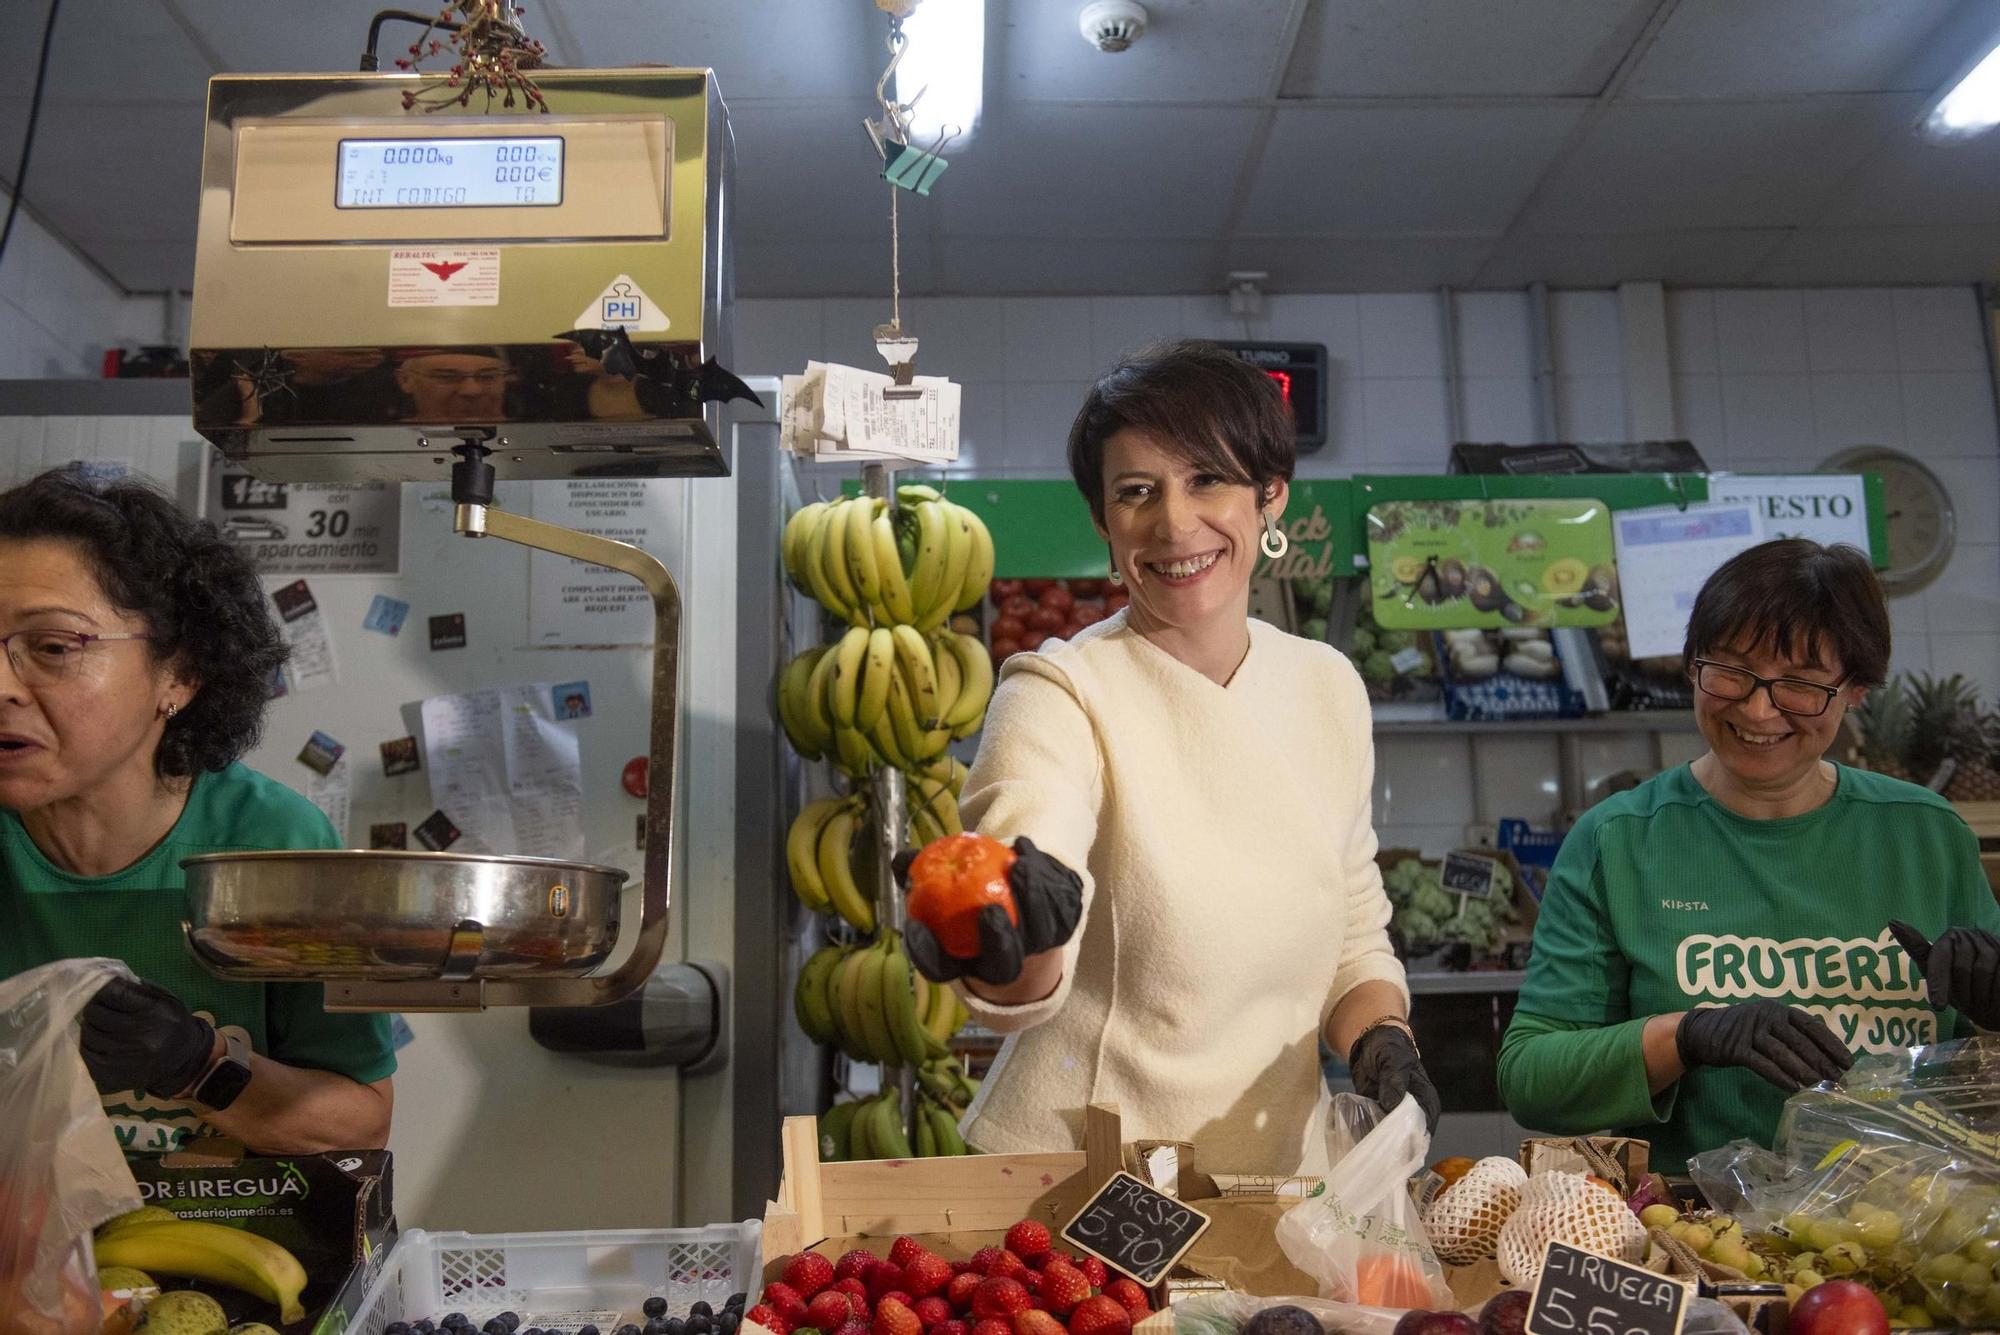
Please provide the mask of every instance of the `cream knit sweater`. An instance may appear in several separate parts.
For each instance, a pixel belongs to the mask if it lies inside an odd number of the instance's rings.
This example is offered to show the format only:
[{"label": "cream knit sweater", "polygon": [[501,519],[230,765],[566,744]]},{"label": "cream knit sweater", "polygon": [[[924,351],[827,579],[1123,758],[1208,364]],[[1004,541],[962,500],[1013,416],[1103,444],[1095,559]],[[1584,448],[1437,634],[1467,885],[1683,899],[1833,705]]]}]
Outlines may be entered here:
[{"label": "cream knit sweater", "polygon": [[1249,653],[1226,688],[1189,668],[1130,629],[1122,612],[1075,637],[1007,660],[961,802],[967,827],[1006,841],[1023,834],[1084,878],[1085,922],[1065,952],[1062,983],[1047,1000],[1008,1008],[966,998],[979,1021],[1010,1036],[964,1122],[969,1141],[991,1152],[1020,1152],[1081,1146],[1084,1106],[1100,1099],[1120,1104],[1126,1138],[1191,1140],[1211,1171],[1288,1173],[1321,1162],[1317,1038],[1332,1007],[1357,984],[1376,979],[1406,987],[1385,931],[1391,913],[1378,876],[1370,808],[1373,760],[1369,707],[1359,675],[1339,652],[1251,620]]}]

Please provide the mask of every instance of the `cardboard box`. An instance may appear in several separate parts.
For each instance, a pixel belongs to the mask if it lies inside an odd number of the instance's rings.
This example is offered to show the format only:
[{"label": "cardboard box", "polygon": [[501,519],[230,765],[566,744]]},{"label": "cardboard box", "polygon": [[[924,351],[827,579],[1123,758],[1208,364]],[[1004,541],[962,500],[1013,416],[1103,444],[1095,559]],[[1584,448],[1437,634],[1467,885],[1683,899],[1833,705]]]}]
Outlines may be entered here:
[{"label": "cardboard box", "polygon": [[[128,1162],[145,1204],[170,1209],[182,1218],[240,1227],[284,1246],[298,1258],[311,1280],[303,1297],[308,1318],[284,1328],[286,1335],[304,1335],[339,1315],[341,1301],[349,1295],[356,1307],[399,1231],[393,1210],[391,1157],[387,1150],[343,1151],[306,1156],[248,1156],[240,1144],[222,1138],[206,1138],[168,1156],[128,1156]],[[217,1287],[193,1285],[219,1299],[233,1324],[250,1321],[276,1325],[270,1305],[249,1295]]]}]

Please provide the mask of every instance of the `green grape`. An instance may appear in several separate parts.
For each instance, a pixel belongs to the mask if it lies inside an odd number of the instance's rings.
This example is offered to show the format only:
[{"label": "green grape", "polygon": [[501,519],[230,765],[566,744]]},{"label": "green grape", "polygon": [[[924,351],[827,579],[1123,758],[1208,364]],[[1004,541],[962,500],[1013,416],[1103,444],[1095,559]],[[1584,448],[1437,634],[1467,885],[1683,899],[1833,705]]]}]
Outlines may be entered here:
[{"label": "green grape", "polygon": [[1681,1240],[1698,1255],[1706,1255],[1715,1242],[1715,1236],[1712,1230],[1702,1225],[1694,1224],[1689,1226],[1681,1236]]},{"label": "green grape", "polygon": [[1755,1280],[1761,1280],[1767,1277],[1769,1271],[1767,1263],[1764,1258],[1755,1253],[1747,1253],[1747,1262],[1741,1267],[1748,1278]]},{"label": "green grape", "polygon": [[1826,1281],[1826,1276],[1817,1270],[1809,1269],[1801,1269],[1793,1273],[1793,1282],[1801,1287],[1808,1289]]},{"label": "green grape", "polygon": [[1949,1284],[1959,1279],[1972,1268],[1971,1263],[1955,1253],[1938,1253],[1927,1258],[1919,1265],[1919,1273],[1925,1278],[1939,1284]]},{"label": "green grape", "polygon": [[1680,1220],[1679,1212],[1675,1207],[1665,1204],[1655,1204],[1646,1207],[1641,1211],[1639,1217],[1642,1224],[1649,1228],[1667,1228]]},{"label": "green grape", "polygon": [[1822,1268],[1826,1273],[1834,1275],[1851,1275],[1868,1265],[1868,1253],[1859,1242],[1840,1242],[1826,1249],[1822,1255]]},{"label": "green grape", "polygon": [[1962,1255],[1972,1262],[1989,1265],[2000,1260],[2000,1238],[1989,1236],[1976,1238],[1966,1244],[1961,1250]]},{"label": "green grape", "polygon": [[1819,1268],[1821,1258],[1819,1253],[1811,1251],[1802,1251],[1789,1260],[1788,1269],[1794,1272],[1802,1270],[1815,1270]]},{"label": "green grape", "polygon": [[1935,1323],[1935,1318],[1928,1308],[1920,1304],[1911,1304],[1903,1307],[1899,1314],[1900,1318],[1916,1328],[1929,1328]]},{"label": "green grape", "polygon": [[1744,1234],[1740,1221],[1727,1216],[1716,1216],[1708,1222],[1718,1241],[1733,1237],[1740,1240]]},{"label": "green grape", "polygon": [[1783,1219],[1781,1226],[1790,1239],[1801,1246],[1807,1245],[1806,1236],[1815,1221],[1809,1216],[1801,1212],[1793,1212]]},{"label": "green grape", "polygon": [[1725,1240],[1716,1241],[1707,1254],[1707,1259],[1715,1263],[1748,1273],[1753,1258],[1747,1247],[1737,1240]]},{"label": "green grape", "polygon": [[1894,1215],[1886,1212],[1879,1212],[1857,1223],[1858,1241],[1871,1250],[1885,1250],[1893,1247],[1901,1240],[1903,1228],[1901,1220]]},{"label": "green grape", "polygon": [[1982,1268],[1971,1267],[1955,1282],[1955,1288],[1960,1296],[1974,1299],[1984,1297],[1993,1287],[1992,1275]]},{"label": "green grape", "polygon": [[1788,1305],[1796,1305],[1803,1296],[1805,1291],[1800,1285],[1795,1282],[1785,1283],[1784,1289]]},{"label": "green grape", "polygon": [[1856,1226],[1844,1220],[1832,1219],[1817,1219],[1812,1221],[1806,1239],[1816,1248],[1822,1251],[1843,1242],[1854,1240],[1859,1235]]},{"label": "green grape", "polygon": [[1899,1316],[1888,1319],[1887,1324],[1888,1329],[1910,1329],[1915,1328],[1915,1324]]}]

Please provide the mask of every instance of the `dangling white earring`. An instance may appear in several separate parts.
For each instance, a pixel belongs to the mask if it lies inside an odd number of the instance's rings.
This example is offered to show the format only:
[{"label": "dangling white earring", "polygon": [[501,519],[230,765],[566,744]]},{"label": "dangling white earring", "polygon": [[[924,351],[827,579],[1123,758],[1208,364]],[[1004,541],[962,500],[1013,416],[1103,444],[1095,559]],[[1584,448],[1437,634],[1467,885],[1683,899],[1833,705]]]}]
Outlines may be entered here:
[{"label": "dangling white earring", "polygon": [[1283,557],[1289,549],[1289,538],[1278,525],[1276,518],[1271,512],[1265,512],[1263,516],[1264,520],[1264,533],[1260,540],[1260,549],[1266,557],[1275,560]]},{"label": "dangling white earring", "polygon": [[1107,552],[1109,571],[1108,578],[1114,585],[1122,584],[1123,578],[1115,563],[1115,556],[1111,554],[1108,547]]}]

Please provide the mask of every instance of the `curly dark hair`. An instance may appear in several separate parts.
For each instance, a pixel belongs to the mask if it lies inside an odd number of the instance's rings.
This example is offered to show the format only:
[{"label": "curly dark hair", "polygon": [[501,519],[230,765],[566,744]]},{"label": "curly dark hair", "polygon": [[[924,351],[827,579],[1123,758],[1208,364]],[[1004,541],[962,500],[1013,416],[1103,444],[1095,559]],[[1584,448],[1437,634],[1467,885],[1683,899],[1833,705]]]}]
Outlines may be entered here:
[{"label": "curly dark hair", "polygon": [[167,723],[154,757],[155,773],[166,779],[225,769],[258,741],[274,674],[290,655],[251,561],[209,522],[188,516],[169,497],[145,482],[127,479],[95,483],[76,467],[53,469],[0,494],[0,540],[63,540],[80,547],[110,602],[144,622],[151,637],[147,643],[155,663],[169,663],[198,687],[194,698]]}]

